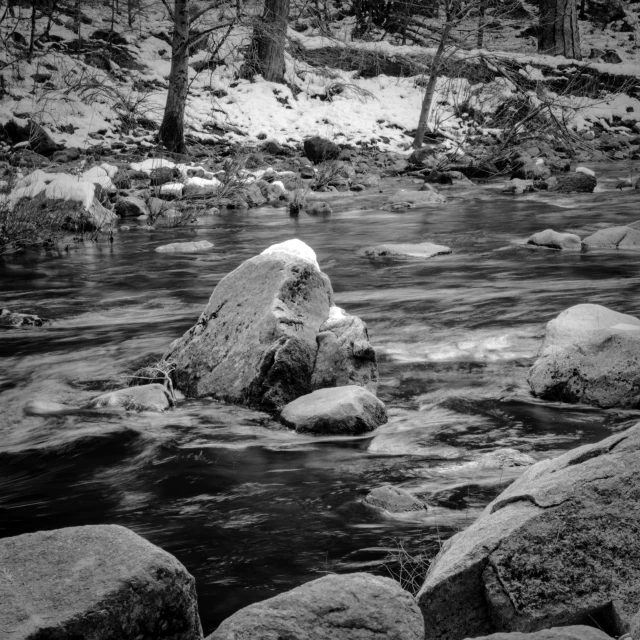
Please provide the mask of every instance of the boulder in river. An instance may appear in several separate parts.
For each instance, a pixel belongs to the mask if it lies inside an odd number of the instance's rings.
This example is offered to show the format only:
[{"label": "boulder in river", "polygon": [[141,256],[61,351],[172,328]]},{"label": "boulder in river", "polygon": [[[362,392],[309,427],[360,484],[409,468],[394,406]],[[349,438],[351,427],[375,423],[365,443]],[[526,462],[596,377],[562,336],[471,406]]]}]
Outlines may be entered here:
[{"label": "boulder in river", "polygon": [[223,622],[206,640],[276,639],[339,640],[423,640],[424,628],[421,615],[413,597],[394,580],[363,573],[342,575],[328,575],[266,600],[241,609]]},{"label": "boulder in river", "polygon": [[320,270],[314,252],[302,242],[290,242],[272,246],[262,254],[246,261],[219,282],[196,325],[171,345],[163,360],[174,363],[176,386],[190,397],[211,395],[221,400],[276,412],[288,402],[311,391],[311,378],[317,350],[316,334],[329,315],[334,296],[329,280]]},{"label": "boulder in river", "polygon": [[527,244],[556,250],[575,251],[580,251],[582,247],[580,237],[575,234],[557,232],[551,229],[547,229],[543,231],[535,233],[527,239]]},{"label": "boulder in river", "polygon": [[407,243],[387,243],[370,247],[365,247],[358,252],[361,256],[373,259],[381,259],[385,260],[394,259],[410,259],[425,260],[440,255],[450,254],[452,251],[449,247],[428,242],[415,244]]},{"label": "boulder in river", "polygon": [[528,180],[517,178],[513,178],[508,182],[506,183],[501,192],[516,195],[522,195],[522,194],[534,191],[534,186],[532,180]]},{"label": "boulder in river", "polygon": [[514,632],[498,633],[476,638],[474,640],[612,640],[610,636],[602,631],[593,627],[589,627],[582,625],[575,625],[563,627],[554,627],[550,629],[544,629],[536,632],[528,633]]},{"label": "boulder in river", "polygon": [[569,308],[547,324],[545,337],[539,356],[529,373],[529,381],[533,394],[546,399],[566,402],[592,404],[601,407],[635,408],[640,406],[640,320],[632,316],[616,312],[600,305],[581,304]]},{"label": "boulder in river", "polygon": [[557,181],[553,186],[548,189],[551,191],[565,193],[582,192],[589,193],[593,192],[597,184],[597,180],[595,176],[581,172],[577,172],[556,176]]},{"label": "boulder in river", "polygon": [[636,250],[640,250],[640,231],[632,226],[616,226],[602,229],[587,237],[582,242],[583,248],[587,250],[592,249],[605,249]]},{"label": "boulder in river", "polygon": [[446,202],[446,197],[433,190],[415,191],[404,189],[400,189],[390,196],[387,203],[383,208],[392,211],[401,211],[407,209],[412,209],[424,206],[429,206],[435,204],[440,204]]},{"label": "boulder in river", "polygon": [[120,408],[135,411],[163,411],[170,408],[173,404],[173,400],[167,389],[161,384],[153,383],[144,385],[130,387],[105,393],[93,399],[83,407],[88,409],[111,408]]},{"label": "boulder in river", "polygon": [[158,640],[200,640],[202,636],[194,579],[177,559],[124,527],[112,525],[100,525],[67,528],[0,539],[0,627],[4,640],[33,640],[37,638],[111,640],[138,640],[143,637]]},{"label": "boulder in river", "polygon": [[570,625],[596,626],[615,638],[626,632],[640,604],[640,542],[638,536],[640,513],[640,428],[639,424],[597,443],[582,446],[554,459],[536,463],[486,507],[480,518],[467,529],[447,540],[430,568],[418,598],[425,620],[425,639],[460,640],[496,632],[532,632],[551,627]]},{"label": "boulder in river", "polygon": [[347,314],[342,308],[332,306],[327,320],[320,326],[316,338],[318,347],[311,382],[312,389],[350,385],[360,385],[375,394],[378,382],[378,371],[375,351],[370,343],[366,325],[360,318]]},{"label": "boulder in river", "polygon": [[376,488],[367,494],[363,501],[366,505],[392,513],[402,513],[426,510],[427,506],[420,500],[405,490],[398,487],[388,485]]},{"label": "boulder in river", "polygon": [[542,162],[527,162],[522,164],[512,172],[511,179],[530,180],[545,180],[551,176],[551,170]]},{"label": "boulder in river", "polygon": [[357,434],[369,432],[387,422],[387,412],[383,403],[373,394],[365,388],[354,385],[320,389],[297,398],[285,406],[280,415],[281,422],[286,426],[300,433],[327,434]]},{"label": "boulder in river", "polygon": [[155,249],[156,252],[165,253],[192,253],[213,248],[214,245],[210,242],[206,240],[200,240],[202,241],[180,242],[172,243],[160,246]]}]

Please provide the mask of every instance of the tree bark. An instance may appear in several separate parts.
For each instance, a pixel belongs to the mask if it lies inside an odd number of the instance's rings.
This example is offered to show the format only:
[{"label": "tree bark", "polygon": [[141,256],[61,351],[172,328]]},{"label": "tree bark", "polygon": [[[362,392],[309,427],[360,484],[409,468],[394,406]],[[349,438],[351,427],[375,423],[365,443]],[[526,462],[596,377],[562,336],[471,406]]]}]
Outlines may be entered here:
[{"label": "tree bark", "polygon": [[453,23],[450,19],[444,26],[438,48],[434,56],[426,89],[425,96],[423,100],[416,134],[413,141],[412,146],[419,149],[422,146],[425,133],[427,129],[428,120],[432,106],[440,68],[445,49]]},{"label": "tree bark", "polygon": [[184,153],[186,149],[184,139],[184,115],[189,84],[188,69],[189,55],[188,51],[190,26],[190,20],[188,0],[175,0],[174,5],[173,18],[174,26],[172,40],[172,58],[167,99],[163,120],[159,132],[159,141],[171,152]]},{"label": "tree bark", "polygon": [[284,83],[285,65],[284,52],[290,1],[286,0],[266,0],[264,10],[261,21],[254,26],[253,44],[255,60],[254,65],[256,71],[262,75],[265,80],[273,82]]},{"label": "tree bark", "polygon": [[480,0],[479,11],[479,17],[477,39],[477,47],[482,48],[484,44],[484,33],[485,27],[486,15],[488,0]]},{"label": "tree bark", "polygon": [[579,26],[578,28],[576,0],[540,0],[539,36],[538,43],[538,52],[553,55],[560,55],[570,58],[581,60]]}]

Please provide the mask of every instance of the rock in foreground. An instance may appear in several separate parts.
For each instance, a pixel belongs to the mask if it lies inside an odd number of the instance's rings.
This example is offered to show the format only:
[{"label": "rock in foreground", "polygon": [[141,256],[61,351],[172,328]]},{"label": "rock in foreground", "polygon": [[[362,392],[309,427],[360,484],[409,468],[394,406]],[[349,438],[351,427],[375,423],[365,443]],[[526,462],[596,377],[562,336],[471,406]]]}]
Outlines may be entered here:
[{"label": "rock in foreground", "polygon": [[546,334],[539,357],[531,369],[529,375],[529,381],[533,394],[546,399],[566,402],[590,404],[605,408],[613,407],[634,408],[640,406],[640,320],[632,316],[616,312],[599,305],[581,304],[568,309],[547,324]]},{"label": "rock in foreground", "polygon": [[640,424],[597,443],[577,448],[555,459],[542,461],[531,467],[490,504],[475,523],[446,542],[432,565],[418,597],[424,615],[426,639],[459,640],[500,631],[530,632],[557,626],[572,625],[597,626],[610,635],[616,637],[625,632],[640,603],[640,543],[637,533],[640,514],[640,473]]},{"label": "rock in foreground", "polygon": [[360,386],[351,385],[347,386],[321,389],[300,397],[286,405],[279,416],[282,423],[300,433],[327,434],[356,434],[368,432],[387,422],[387,413],[384,404],[369,391]]},{"label": "rock in foreground", "polygon": [[508,633],[498,633],[486,636],[476,638],[475,640],[611,640],[611,636],[598,629],[581,625],[574,625],[576,626],[556,627],[531,633],[522,633],[518,632]]},{"label": "rock in foreground", "polygon": [[328,575],[267,600],[242,609],[223,622],[220,626],[207,640],[291,639],[312,640],[422,640],[424,636],[422,616],[412,596],[406,592],[393,580],[362,573],[342,575]]},{"label": "rock in foreground", "polygon": [[403,243],[388,243],[362,249],[359,253],[363,256],[372,259],[428,259],[435,256],[453,253],[449,247],[432,243],[426,242],[417,244]]},{"label": "rock in foreground", "polygon": [[174,557],[125,528],[112,525],[100,525],[45,531],[0,540],[0,626],[3,640],[33,640],[37,638],[63,640],[89,639],[94,640],[138,640],[143,637],[158,640],[200,640],[202,633],[198,613],[194,579]]},{"label": "rock in foreground", "polygon": [[580,237],[575,234],[557,232],[551,229],[548,229],[534,234],[527,239],[527,244],[557,250],[580,251],[582,247]]}]

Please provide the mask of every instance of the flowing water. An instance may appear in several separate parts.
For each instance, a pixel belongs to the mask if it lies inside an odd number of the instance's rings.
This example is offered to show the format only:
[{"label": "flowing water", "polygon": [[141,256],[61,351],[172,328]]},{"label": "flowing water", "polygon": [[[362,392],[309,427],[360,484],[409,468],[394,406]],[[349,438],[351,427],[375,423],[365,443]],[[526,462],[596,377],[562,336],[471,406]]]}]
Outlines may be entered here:
[{"label": "flowing water", "polygon": [[[0,537],[81,524],[117,523],[128,527],[177,556],[196,578],[205,633],[242,606],[271,596],[330,571],[385,571],[389,552],[401,545],[412,553],[434,554],[442,540],[472,521],[487,502],[525,467],[493,466],[480,456],[499,448],[515,448],[538,460],[604,437],[636,420],[639,414],[541,402],[531,397],[525,378],[543,339],[545,323],[572,304],[592,302],[640,316],[640,266],[637,252],[565,253],[518,247],[529,234],[549,227],[584,234],[639,218],[640,191],[619,193],[605,180],[603,192],[572,197],[502,196],[496,186],[450,192],[448,205],[396,214],[372,209],[380,194],[342,198],[329,218],[289,217],[284,209],[261,209],[212,217],[193,228],[151,230],[135,222],[117,233],[115,242],[81,245],[67,252],[9,256],[0,263],[1,306],[52,318],[48,327],[0,330]],[[26,403],[38,399],[79,404],[105,389],[123,386],[123,376],[155,357],[195,322],[218,280],[242,262],[272,244],[296,236],[313,247],[335,290],[337,304],[365,320],[380,360],[380,396],[389,408],[390,422],[366,437],[307,437],[287,431],[260,413],[207,400],[189,400],[165,414],[81,414],[43,417],[25,412]],[[389,241],[427,241],[451,246],[453,254],[424,262],[373,263],[356,255],[358,247]],[[397,519],[368,509],[360,502],[370,489],[388,482],[403,487],[435,504],[428,511]],[[203,238],[216,244],[212,251],[195,255],[158,254],[153,249],[162,243]],[[458,486],[462,509],[439,506],[430,498],[434,492]],[[408,184],[389,180],[386,191]]]}]

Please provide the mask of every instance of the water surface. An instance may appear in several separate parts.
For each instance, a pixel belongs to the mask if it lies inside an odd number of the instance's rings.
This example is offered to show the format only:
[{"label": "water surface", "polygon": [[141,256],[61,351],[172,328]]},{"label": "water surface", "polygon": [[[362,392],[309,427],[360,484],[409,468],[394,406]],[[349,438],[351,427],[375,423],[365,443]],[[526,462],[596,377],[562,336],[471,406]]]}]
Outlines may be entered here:
[{"label": "water surface", "polygon": [[[0,262],[1,304],[14,310],[38,313],[53,320],[49,327],[0,330],[0,537],[81,524],[115,523],[127,526],[178,557],[196,578],[205,633],[242,606],[271,596],[330,571],[385,571],[385,557],[400,544],[413,553],[434,554],[443,539],[471,522],[501,487],[524,470],[482,463],[482,454],[507,446],[541,459],[601,438],[636,421],[638,413],[539,402],[530,396],[525,378],[541,344],[545,323],[571,304],[591,302],[640,316],[640,266],[636,252],[566,253],[522,248],[520,244],[532,233],[549,227],[585,235],[599,228],[637,220],[640,191],[615,192],[612,171],[599,194],[575,196],[503,196],[495,186],[448,192],[449,204],[398,214],[373,209],[385,193],[343,198],[330,218],[290,217],[284,209],[262,209],[212,216],[194,228],[151,230],[134,222],[116,234],[115,243],[88,243],[66,251],[9,256]],[[78,404],[106,389],[122,386],[126,375],[156,356],[194,323],[218,281],[243,261],[272,244],[294,236],[310,244],[333,284],[338,305],[365,320],[380,360],[380,396],[389,408],[390,422],[372,434],[357,438],[313,438],[288,432],[260,413],[205,400],[189,400],[166,414],[90,414],[44,417],[25,414],[25,404],[36,399]],[[424,513],[396,519],[365,509],[360,500],[371,488],[389,482],[429,499],[434,492],[460,485],[470,494],[460,510],[437,506]],[[364,245],[391,242],[430,241],[450,246],[454,253],[425,262],[372,263],[355,254]],[[196,255],[157,254],[153,248],[165,243],[194,239],[212,241],[214,250]],[[411,182],[390,180],[384,192]]]}]

